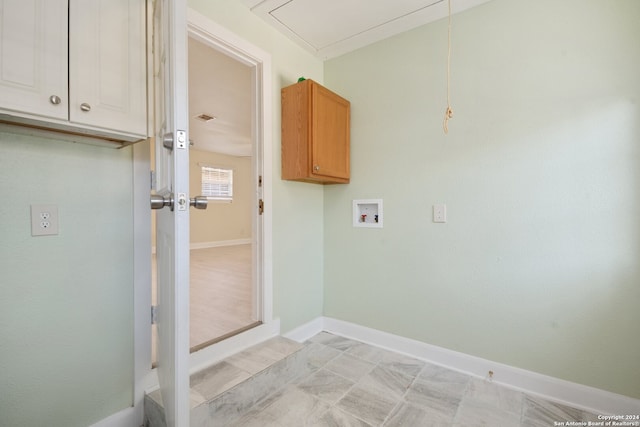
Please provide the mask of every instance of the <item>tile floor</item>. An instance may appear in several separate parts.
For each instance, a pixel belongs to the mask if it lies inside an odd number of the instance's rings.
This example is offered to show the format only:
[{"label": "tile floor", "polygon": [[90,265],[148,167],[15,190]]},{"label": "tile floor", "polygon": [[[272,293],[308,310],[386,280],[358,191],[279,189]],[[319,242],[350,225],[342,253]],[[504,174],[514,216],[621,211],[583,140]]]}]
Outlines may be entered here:
[{"label": "tile floor", "polygon": [[349,426],[401,426],[405,427],[436,426],[546,427],[562,421],[597,421],[596,415],[517,392],[486,381],[352,340],[322,332],[306,343],[310,350],[308,363],[313,368],[256,404],[243,417],[231,424],[235,427]]}]

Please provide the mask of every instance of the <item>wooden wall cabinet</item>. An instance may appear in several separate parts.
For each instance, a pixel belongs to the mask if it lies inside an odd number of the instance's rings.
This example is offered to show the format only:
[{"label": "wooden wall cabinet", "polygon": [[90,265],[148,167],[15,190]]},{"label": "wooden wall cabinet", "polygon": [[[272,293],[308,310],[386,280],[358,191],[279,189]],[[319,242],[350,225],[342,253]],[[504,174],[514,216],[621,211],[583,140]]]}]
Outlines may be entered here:
[{"label": "wooden wall cabinet", "polygon": [[282,105],[282,179],[319,183],[348,183],[350,178],[350,102],[312,80],[305,80],[281,89]]},{"label": "wooden wall cabinet", "polygon": [[145,0],[0,0],[0,107],[0,121],[126,142],[132,142],[146,138],[147,132],[146,51]]}]

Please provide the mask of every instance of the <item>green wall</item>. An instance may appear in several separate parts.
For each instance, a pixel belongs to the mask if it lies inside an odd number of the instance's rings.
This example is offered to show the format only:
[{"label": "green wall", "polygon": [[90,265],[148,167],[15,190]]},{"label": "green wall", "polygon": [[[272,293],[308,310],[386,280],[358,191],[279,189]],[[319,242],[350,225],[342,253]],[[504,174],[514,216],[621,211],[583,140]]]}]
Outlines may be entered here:
[{"label": "green wall", "polygon": [[[454,114],[446,137],[441,126],[446,105],[446,19],[427,25],[326,62],[325,84],[352,102],[352,177],[350,185],[326,187],[324,197],[324,314],[461,352],[640,399],[640,155],[640,2],[633,0],[598,1],[592,0],[551,1],[495,0],[453,17],[451,97]],[[351,228],[351,199],[384,198],[384,229]],[[433,224],[431,210],[434,203],[447,203],[448,223]]]},{"label": "green wall", "polygon": [[[133,264],[132,152],[130,148],[118,150],[70,143],[59,140],[0,132],[0,231],[0,426],[86,426],[130,406],[133,398]],[[57,204],[59,217],[59,235],[31,237],[30,204]]]},{"label": "green wall", "polygon": [[280,157],[280,89],[297,81],[298,77],[303,76],[323,82],[323,63],[268,25],[253,13],[241,1],[211,0],[189,0],[190,7],[270,54],[272,62],[273,109],[272,136],[273,199],[265,202],[271,204],[273,211],[273,270],[274,316],[280,318],[283,333],[322,315],[323,305],[323,187],[319,185],[284,181],[280,179],[281,164]]}]

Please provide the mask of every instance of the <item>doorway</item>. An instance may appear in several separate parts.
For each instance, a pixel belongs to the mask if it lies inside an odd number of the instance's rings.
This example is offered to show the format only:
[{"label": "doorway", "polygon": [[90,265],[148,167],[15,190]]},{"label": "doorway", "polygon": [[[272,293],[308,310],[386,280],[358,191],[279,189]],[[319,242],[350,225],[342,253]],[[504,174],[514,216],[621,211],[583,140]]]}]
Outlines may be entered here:
[{"label": "doorway", "polygon": [[195,351],[259,324],[254,295],[256,288],[253,283],[255,279],[254,238],[255,194],[259,179],[253,167],[255,152],[252,134],[252,70],[249,66],[193,37],[189,37],[189,44],[190,172],[190,193],[207,195],[209,203],[207,210],[192,210],[190,218],[191,266],[190,348]]},{"label": "doorway", "polygon": [[[262,120],[264,107],[261,65],[235,55],[233,49],[199,30],[190,27],[189,40],[189,85],[190,193],[193,197],[211,189],[225,188],[224,194],[210,194],[207,210],[190,210],[190,350],[194,352],[259,325],[270,312],[270,302],[265,299],[265,286],[263,217],[259,213],[259,203],[264,197]],[[152,336],[152,360],[156,361],[156,333],[154,325]],[[155,277],[151,296],[155,305]]]}]

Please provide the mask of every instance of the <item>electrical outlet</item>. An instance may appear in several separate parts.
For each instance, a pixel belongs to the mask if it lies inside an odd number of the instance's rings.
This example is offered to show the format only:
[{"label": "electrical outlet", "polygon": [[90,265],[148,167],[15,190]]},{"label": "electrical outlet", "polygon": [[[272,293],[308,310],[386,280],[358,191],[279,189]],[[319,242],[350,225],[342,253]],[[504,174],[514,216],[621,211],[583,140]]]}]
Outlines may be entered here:
[{"label": "electrical outlet", "polygon": [[446,205],[444,204],[435,204],[437,205],[433,205],[433,222],[438,223],[445,223],[447,222],[446,213]]},{"label": "electrical outlet", "polygon": [[58,235],[58,210],[57,205],[31,205],[31,236]]}]

